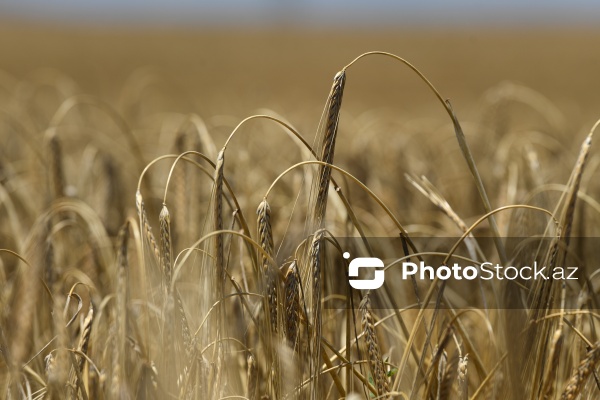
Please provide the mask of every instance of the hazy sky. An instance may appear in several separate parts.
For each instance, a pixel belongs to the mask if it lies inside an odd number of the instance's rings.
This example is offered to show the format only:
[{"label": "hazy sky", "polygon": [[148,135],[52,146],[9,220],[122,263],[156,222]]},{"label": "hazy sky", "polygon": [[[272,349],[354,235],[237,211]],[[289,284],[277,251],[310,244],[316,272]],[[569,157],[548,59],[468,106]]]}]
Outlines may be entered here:
[{"label": "hazy sky", "polygon": [[378,25],[427,24],[494,24],[498,25],[515,24],[584,24],[591,25],[600,23],[600,0],[509,0],[500,1],[470,0],[439,0],[423,1],[379,0],[224,0],[211,2],[200,0],[50,0],[1,0],[0,5],[0,18],[11,20],[29,19],[81,23],[131,23],[136,24],[153,23],[195,25],[290,23],[300,25],[347,24]]}]

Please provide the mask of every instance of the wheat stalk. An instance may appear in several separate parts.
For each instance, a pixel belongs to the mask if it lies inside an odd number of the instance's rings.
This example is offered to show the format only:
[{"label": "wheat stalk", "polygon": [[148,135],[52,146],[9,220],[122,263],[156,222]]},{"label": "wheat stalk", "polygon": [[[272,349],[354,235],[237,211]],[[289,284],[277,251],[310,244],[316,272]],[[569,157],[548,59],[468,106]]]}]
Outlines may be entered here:
[{"label": "wheat stalk", "polygon": [[113,349],[113,363],[111,389],[112,397],[121,396],[125,390],[125,382],[124,377],[126,367],[125,365],[127,311],[127,280],[128,258],[129,222],[126,222],[119,232],[117,262],[117,284],[116,305],[115,326],[116,344]]},{"label": "wheat stalk", "polygon": [[49,398],[61,398],[66,395],[64,386],[68,378],[68,357],[67,350],[69,341],[65,318],[66,310],[63,314],[60,309],[61,305],[65,303],[65,297],[60,292],[55,295],[54,302],[53,323],[54,333],[57,339],[57,345],[52,355],[52,361],[47,371],[48,391]]},{"label": "wheat stalk", "polygon": [[439,400],[447,399],[449,394],[449,390],[448,373],[449,369],[447,363],[447,354],[445,350],[442,350],[437,366],[438,370],[437,377],[437,390],[436,399]]},{"label": "wheat stalk", "polygon": [[567,247],[569,246],[571,232],[573,224],[574,214],[581,180],[591,147],[593,134],[593,130],[586,138],[583,143],[572,175],[573,176],[572,184],[569,189],[564,217],[561,225],[563,228],[564,234],[563,238]]},{"label": "wheat stalk", "polygon": [[311,310],[312,316],[312,335],[311,339],[312,361],[312,372],[314,376],[313,386],[313,398],[316,398],[318,388],[319,374],[320,376],[319,368],[321,364],[321,345],[322,325],[321,302],[321,249],[323,232],[319,231],[314,237],[311,244],[309,256],[310,270],[312,277],[312,298],[311,296],[312,306]]},{"label": "wheat stalk", "polygon": [[555,331],[552,338],[551,347],[548,359],[549,359],[548,367],[542,384],[542,392],[544,400],[552,398],[554,391],[558,369],[562,347],[564,341],[564,337],[562,331],[562,326]]},{"label": "wheat stalk", "polygon": [[[216,232],[223,230],[223,217],[222,213],[223,205],[224,165],[224,148],[218,154],[215,168],[214,183],[213,213],[214,223],[213,230]],[[217,234],[214,238],[214,249],[216,281],[216,297],[218,301],[224,297],[224,285],[226,277],[224,255],[223,234]],[[212,391],[213,396],[219,396],[220,386],[223,370],[223,346],[219,342],[216,346],[216,362],[214,379]],[[216,340],[220,340],[221,335],[227,336],[224,330],[225,324],[222,319],[224,316],[223,305],[221,301],[216,309]]]}]

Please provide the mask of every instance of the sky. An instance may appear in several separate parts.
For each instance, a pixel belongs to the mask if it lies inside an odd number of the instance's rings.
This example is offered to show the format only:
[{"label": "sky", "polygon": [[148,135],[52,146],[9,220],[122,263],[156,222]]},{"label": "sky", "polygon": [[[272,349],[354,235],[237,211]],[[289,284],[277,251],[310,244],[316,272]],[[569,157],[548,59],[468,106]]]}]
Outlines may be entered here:
[{"label": "sky", "polygon": [[19,21],[23,20],[78,24],[129,24],[134,25],[155,24],[188,26],[289,24],[294,25],[341,25],[346,24],[370,26],[392,26],[432,24],[437,25],[566,25],[579,24],[592,26],[600,22],[600,0],[513,0],[497,1],[473,0],[432,0],[426,1],[380,0],[223,0],[211,2],[200,0],[1,0],[0,5],[0,18],[4,20]]}]

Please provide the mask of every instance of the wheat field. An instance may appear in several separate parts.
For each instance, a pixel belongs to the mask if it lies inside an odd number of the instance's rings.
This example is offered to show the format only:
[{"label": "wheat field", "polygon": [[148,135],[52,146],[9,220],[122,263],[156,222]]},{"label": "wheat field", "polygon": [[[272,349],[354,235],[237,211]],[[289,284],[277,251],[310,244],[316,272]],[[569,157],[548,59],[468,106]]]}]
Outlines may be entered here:
[{"label": "wheat field", "polygon": [[[598,318],[598,246],[600,211],[599,157],[594,135],[600,117],[598,32],[581,29],[450,30],[432,29],[353,31],[336,30],[164,30],[42,27],[6,24],[0,27],[0,367],[0,398],[25,399],[593,399],[600,396]],[[371,291],[352,289],[348,283],[348,261],[343,253],[380,256],[369,238],[398,239],[386,264],[420,259],[438,267],[456,261],[580,266],[576,281],[491,281],[473,291],[434,279],[417,283],[401,282],[388,264],[385,288]],[[507,245],[509,238],[544,239],[533,249]]]}]

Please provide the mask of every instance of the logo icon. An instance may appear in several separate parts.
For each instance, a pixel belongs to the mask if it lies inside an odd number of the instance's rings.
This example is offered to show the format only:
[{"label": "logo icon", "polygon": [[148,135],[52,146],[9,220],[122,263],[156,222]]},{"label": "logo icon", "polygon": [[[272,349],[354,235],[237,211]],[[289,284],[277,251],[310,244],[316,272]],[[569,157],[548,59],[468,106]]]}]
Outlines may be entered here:
[{"label": "logo icon", "polygon": [[[384,264],[382,260],[378,258],[366,257],[359,257],[352,260],[349,265],[349,277],[358,277],[360,268],[381,268],[373,270],[374,276],[372,279],[350,279],[349,282],[354,289],[360,289],[367,290],[380,288],[384,282]],[[346,259],[350,259],[350,254],[346,252],[342,255]]]}]

